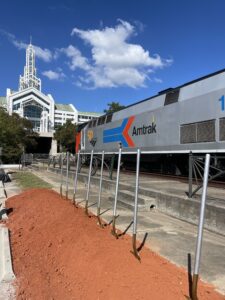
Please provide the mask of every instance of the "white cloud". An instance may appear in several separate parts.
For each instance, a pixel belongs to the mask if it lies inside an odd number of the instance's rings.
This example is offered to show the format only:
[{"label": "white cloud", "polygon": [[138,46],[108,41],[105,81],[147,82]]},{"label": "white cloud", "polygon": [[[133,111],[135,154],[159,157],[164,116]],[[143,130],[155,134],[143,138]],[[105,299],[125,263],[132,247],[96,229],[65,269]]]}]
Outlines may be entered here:
[{"label": "white cloud", "polygon": [[74,71],[77,68],[79,68],[86,71],[90,69],[87,58],[84,57],[78,49],[71,45],[70,45],[66,48],[62,48],[58,50],[58,54],[60,52],[64,53],[67,57],[71,59],[69,63],[69,65],[70,69]]},{"label": "white cloud", "polygon": [[162,79],[156,77],[155,76],[152,80],[157,83],[162,83],[163,82]]},{"label": "white cloud", "polygon": [[[38,46],[33,45],[35,51],[36,57],[40,58],[41,59],[46,62],[50,62],[51,61],[53,57],[52,53],[49,49],[45,48],[44,49]],[[3,30],[0,31],[0,32],[6,36],[7,36],[9,41],[17,48],[20,50],[22,49],[26,49],[28,45],[28,44],[23,42],[16,39],[15,35],[12,34]]]},{"label": "white cloud", "polygon": [[26,49],[28,45],[28,44],[25,43],[21,41],[17,41],[15,38],[15,37],[11,39],[12,44],[17,48],[20,50],[22,49]]},{"label": "white cloud", "polygon": [[71,33],[72,36],[76,34],[80,36],[80,37],[91,45],[95,49],[100,49],[102,48],[111,49],[113,45],[113,47],[119,46],[119,47],[124,43],[126,39],[134,33],[134,27],[129,23],[124,21],[120,21],[119,26],[118,24],[115,28],[111,28],[107,27],[101,30],[86,30],[88,31],[77,29],[79,28],[74,28]]},{"label": "white cloud", "polygon": [[135,19],[134,23],[141,33],[142,32],[145,30],[146,25],[141,22],[142,21],[136,20]]},{"label": "white cloud", "polygon": [[36,57],[40,58],[41,59],[46,62],[50,62],[51,61],[53,56],[52,57],[52,52],[48,49],[46,48],[42,49],[41,47],[37,46],[33,45],[35,46],[33,46],[35,51]]},{"label": "white cloud", "polygon": [[108,68],[110,69],[106,71],[108,77],[114,84],[119,85],[126,85],[134,88],[138,86],[144,86],[144,83],[147,77],[147,75],[145,72],[141,72],[141,71],[134,68]]},{"label": "white cloud", "polygon": [[53,80],[62,80],[67,76],[62,72],[61,68],[60,70],[59,68],[57,72],[50,70],[42,72],[42,74],[48,78],[48,79]]},{"label": "white cloud", "polygon": [[76,28],[72,29],[71,36],[78,35],[85,43],[91,47],[91,61],[84,57],[79,50],[71,45],[66,48],[61,49],[70,59],[69,65],[72,71],[79,68],[85,71],[85,76],[80,77],[79,82],[90,87],[91,86],[95,88],[100,87],[107,87],[128,86],[133,88],[145,86],[145,83],[148,78],[149,73],[158,68],[162,68],[172,63],[172,60],[166,60],[161,58],[159,54],[150,55],[149,51],[145,50],[141,45],[129,43],[128,40],[133,36],[137,34],[134,26],[127,22],[119,19],[119,24],[115,27],[106,27],[100,30],[83,30]]}]

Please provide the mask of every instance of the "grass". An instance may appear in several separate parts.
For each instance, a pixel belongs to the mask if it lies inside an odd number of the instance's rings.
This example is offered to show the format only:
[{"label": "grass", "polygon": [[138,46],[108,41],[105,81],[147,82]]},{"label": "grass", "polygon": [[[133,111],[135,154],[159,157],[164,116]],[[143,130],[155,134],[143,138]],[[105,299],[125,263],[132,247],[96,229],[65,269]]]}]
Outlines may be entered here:
[{"label": "grass", "polygon": [[22,189],[37,188],[42,188],[51,189],[52,187],[51,185],[30,172],[25,171],[21,171],[14,174],[14,178]]}]

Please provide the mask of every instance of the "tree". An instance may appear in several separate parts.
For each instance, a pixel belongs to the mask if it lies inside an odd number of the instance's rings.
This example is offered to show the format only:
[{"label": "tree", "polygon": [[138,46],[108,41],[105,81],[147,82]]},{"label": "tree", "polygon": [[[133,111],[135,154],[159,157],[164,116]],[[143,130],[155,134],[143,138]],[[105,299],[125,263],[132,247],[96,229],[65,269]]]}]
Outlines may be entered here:
[{"label": "tree", "polygon": [[21,118],[18,114],[14,113],[10,115],[2,108],[0,108],[0,147],[2,147],[2,160],[6,163],[13,163],[18,162],[23,152],[24,151],[31,146],[35,146],[36,144],[35,138],[39,135],[33,131],[33,126],[31,122],[25,118]]},{"label": "tree", "polygon": [[57,128],[54,134],[54,139],[56,139],[60,146],[60,152],[64,151],[68,151],[72,153],[75,153],[75,135],[77,130],[77,126],[73,124],[72,123],[70,120],[67,120],[65,124]]},{"label": "tree", "polygon": [[122,105],[121,106],[119,102],[113,102],[106,104],[108,105],[108,109],[106,109],[105,108],[104,113],[112,113],[120,110],[126,107]]}]

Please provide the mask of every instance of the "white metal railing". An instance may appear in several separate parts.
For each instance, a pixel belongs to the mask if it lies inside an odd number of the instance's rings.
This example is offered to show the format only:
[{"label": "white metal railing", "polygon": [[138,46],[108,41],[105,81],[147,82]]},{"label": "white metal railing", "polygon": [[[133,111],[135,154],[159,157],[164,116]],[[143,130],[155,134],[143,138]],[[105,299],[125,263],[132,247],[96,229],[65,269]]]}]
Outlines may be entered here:
[{"label": "white metal railing", "polygon": [[[197,153],[201,153],[205,154],[210,153],[225,153],[225,149],[212,149],[208,150],[170,150],[156,151],[152,151],[142,150],[141,153],[144,154],[184,154],[193,153],[193,154]],[[134,151],[124,150],[122,148],[122,154],[136,154],[137,152],[138,151]],[[105,151],[105,155],[110,154],[117,154],[120,152],[118,151]],[[80,154],[86,155],[90,155],[92,153],[90,152],[82,151],[81,149]],[[98,151],[94,152],[95,156],[97,154],[102,154],[102,151]]]},{"label": "white metal railing", "polygon": [[[121,235],[118,235],[116,229],[117,207],[120,173],[120,168],[121,158],[122,154],[131,154],[130,152],[123,152],[121,147],[118,152],[104,152],[104,151],[95,153],[92,149],[91,156],[89,165],[88,180],[86,196],[85,200],[85,212],[88,216],[88,203],[90,190],[91,172],[93,157],[94,154],[102,154],[101,173],[99,179],[99,189],[97,205],[97,216],[99,223],[99,225],[103,227],[100,219],[101,203],[101,198],[104,160],[105,154],[118,154],[117,174],[116,179],[115,196],[113,208],[112,230],[112,234],[117,238]],[[208,179],[210,160],[210,154],[206,154],[205,164],[204,171],[203,190],[201,200],[201,206],[199,218],[199,222],[197,239],[196,243],[195,260],[193,276],[192,283],[191,300],[197,300],[197,288],[201,255],[205,210],[206,201],[207,193]],[[134,204],[133,217],[132,248],[132,252],[136,258],[140,260],[139,252],[141,247],[137,248],[136,243],[137,230],[138,220],[138,209],[139,187],[140,163],[141,158],[141,154],[145,154],[146,151],[141,152],[139,148],[137,151],[132,153],[132,154],[136,154],[136,178],[135,183]],[[79,151],[77,155],[77,161],[73,185],[73,202],[75,206],[84,201],[76,202],[76,197],[75,197],[78,185],[78,177],[80,157],[83,154],[87,155],[91,153],[84,153]],[[68,198],[68,167],[69,155],[67,152],[66,175],[66,198]],[[60,175],[61,177],[60,192],[62,196],[63,181],[63,164],[61,163],[61,168]],[[61,154],[61,162],[64,160]]]}]

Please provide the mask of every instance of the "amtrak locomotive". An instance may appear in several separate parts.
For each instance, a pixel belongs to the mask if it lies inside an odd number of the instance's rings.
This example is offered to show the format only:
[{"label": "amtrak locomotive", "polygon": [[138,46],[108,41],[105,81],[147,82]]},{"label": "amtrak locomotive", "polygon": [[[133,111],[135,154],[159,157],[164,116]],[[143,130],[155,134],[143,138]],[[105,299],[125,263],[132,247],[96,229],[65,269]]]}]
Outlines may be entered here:
[{"label": "amtrak locomotive", "polygon": [[103,150],[106,152],[117,152],[120,146],[125,152],[134,151],[139,147],[143,153],[152,153],[144,158],[153,161],[156,157],[162,161],[162,155],[168,157],[178,164],[179,160],[179,156],[186,154],[191,151],[195,153],[204,153],[208,152],[217,154],[225,151],[225,69],[190,82],[178,87],[165,90],[152,97],[129,106],[119,111],[112,114],[106,114],[83,125],[81,133],[79,149],[84,152],[99,152]]}]

